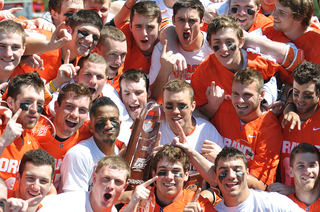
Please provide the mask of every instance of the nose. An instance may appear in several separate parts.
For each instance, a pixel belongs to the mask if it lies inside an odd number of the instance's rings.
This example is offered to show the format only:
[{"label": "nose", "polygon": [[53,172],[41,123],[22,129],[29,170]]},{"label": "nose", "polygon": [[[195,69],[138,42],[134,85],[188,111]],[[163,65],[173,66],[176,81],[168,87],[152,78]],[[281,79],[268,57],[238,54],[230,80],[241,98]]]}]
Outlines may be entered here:
[{"label": "nose", "polygon": [[12,57],[13,53],[11,46],[9,46],[6,48],[5,55],[10,57],[11,55]]},{"label": "nose", "polygon": [[136,97],[135,93],[132,93],[131,95],[131,99],[135,101],[137,100],[137,95]]},{"label": "nose", "polygon": [[167,178],[171,180],[175,177],[174,176],[172,172],[170,171],[169,170],[166,176],[166,178]]},{"label": "nose", "polygon": [[237,14],[238,13],[243,15],[247,13],[245,8],[241,7],[242,8],[238,8]]},{"label": "nose", "polygon": [[148,35],[147,30],[147,28],[145,26],[142,31],[142,33],[144,36]]},{"label": "nose", "polygon": [[122,59],[121,55],[117,55],[115,60],[116,64],[121,64],[122,60]]},{"label": "nose", "polygon": [[113,126],[110,120],[108,119],[105,124],[106,124],[105,127],[105,129],[109,129],[113,128]]},{"label": "nose", "polygon": [[79,108],[76,107],[71,111],[70,116],[73,118],[77,118],[79,115]]},{"label": "nose", "polygon": [[173,113],[177,114],[181,112],[180,111],[178,107],[179,106],[174,106],[172,112]]},{"label": "nose", "polygon": [[36,113],[37,111],[37,102],[36,101],[32,103],[29,107],[29,111],[33,113]]},{"label": "nose", "polygon": [[109,190],[113,190],[115,186],[114,180],[110,180],[108,184],[107,185],[107,189]]},{"label": "nose", "polygon": [[188,21],[185,21],[184,25],[184,29],[189,29],[190,27],[190,25]]},{"label": "nose", "polygon": [[234,170],[230,169],[227,176],[228,177],[233,179],[236,178],[236,174]]},{"label": "nose", "polygon": [[304,100],[304,96],[303,93],[300,93],[298,97],[299,102],[300,101]]},{"label": "nose", "polygon": [[93,38],[93,34],[90,34],[84,38],[86,42],[91,43],[94,41]]},{"label": "nose", "polygon": [[89,83],[91,85],[95,85],[97,80],[97,77],[94,75],[90,78]]},{"label": "nose", "polygon": [[36,179],[33,184],[33,188],[35,191],[39,191],[40,189],[40,184],[39,179]]}]

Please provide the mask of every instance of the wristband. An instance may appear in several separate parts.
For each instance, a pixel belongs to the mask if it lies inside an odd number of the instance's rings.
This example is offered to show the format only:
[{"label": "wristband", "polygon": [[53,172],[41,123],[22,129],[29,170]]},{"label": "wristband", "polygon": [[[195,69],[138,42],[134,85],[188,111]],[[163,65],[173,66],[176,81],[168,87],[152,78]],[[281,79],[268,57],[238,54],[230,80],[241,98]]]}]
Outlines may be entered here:
[{"label": "wristband", "polygon": [[124,4],[124,6],[129,10],[131,10],[131,8],[130,8],[126,5],[126,1]]},{"label": "wristband", "polygon": [[290,101],[286,103],[284,108],[286,108],[290,103],[294,104],[294,102],[292,101]]},{"label": "wristband", "polygon": [[57,91],[54,86],[52,82],[52,79],[49,83],[50,86],[55,93]]}]

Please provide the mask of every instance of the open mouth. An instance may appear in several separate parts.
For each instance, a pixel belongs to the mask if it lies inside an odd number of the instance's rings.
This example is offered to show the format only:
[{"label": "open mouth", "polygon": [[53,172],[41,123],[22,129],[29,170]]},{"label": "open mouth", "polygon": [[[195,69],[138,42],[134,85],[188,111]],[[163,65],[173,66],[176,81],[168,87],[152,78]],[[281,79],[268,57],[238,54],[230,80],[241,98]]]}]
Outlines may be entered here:
[{"label": "open mouth", "polygon": [[86,44],[79,43],[80,46],[87,49],[90,49],[90,46],[84,45]]},{"label": "open mouth", "polygon": [[67,120],[65,121],[68,127],[73,128],[78,124],[75,122],[69,121]]},{"label": "open mouth", "polygon": [[234,182],[236,183],[226,183],[226,186],[229,188],[231,188],[238,185],[240,183]]},{"label": "open mouth", "polygon": [[237,105],[237,108],[241,109],[245,109],[249,107],[247,106],[243,106]]},{"label": "open mouth", "polygon": [[96,91],[96,89],[94,88],[90,88],[89,86],[89,89],[92,96]]},{"label": "open mouth", "polygon": [[111,194],[107,193],[106,194],[105,192],[104,197],[107,202],[112,196]]},{"label": "open mouth", "polygon": [[142,43],[145,44],[149,41],[145,39],[146,40],[141,40]]},{"label": "open mouth", "polygon": [[183,39],[185,40],[189,40],[190,36],[190,33],[186,32],[184,32],[183,35]]},{"label": "open mouth", "polygon": [[141,107],[138,105],[129,105],[131,111],[133,112],[139,109]]},{"label": "open mouth", "polygon": [[38,192],[34,192],[28,191],[28,194],[34,197],[38,196],[40,194]]},{"label": "open mouth", "polygon": [[114,72],[118,71],[119,67],[111,66],[109,66],[110,70]]},{"label": "open mouth", "polygon": [[238,19],[240,23],[244,23],[247,19],[238,18]]}]

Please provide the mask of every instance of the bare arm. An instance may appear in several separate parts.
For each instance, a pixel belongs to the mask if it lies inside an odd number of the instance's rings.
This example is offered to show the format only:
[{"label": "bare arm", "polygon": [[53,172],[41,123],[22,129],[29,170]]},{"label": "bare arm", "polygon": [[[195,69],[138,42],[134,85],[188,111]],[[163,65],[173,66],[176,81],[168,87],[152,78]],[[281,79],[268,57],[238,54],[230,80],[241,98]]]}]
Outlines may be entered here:
[{"label": "bare arm", "polygon": [[136,2],[136,0],[127,0],[124,5],[123,5],[121,9],[114,18],[114,23],[116,27],[120,26],[123,23],[127,20],[128,20],[128,19],[130,15],[131,9]]},{"label": "bare arm", "polygon": [[261,190],[263,191],[266,190],[267,186],[265,183],[258,179],[254,176],[253,175],[249,175],[248,182],[247,180],[248,184],[248,187],[251,188]]}]

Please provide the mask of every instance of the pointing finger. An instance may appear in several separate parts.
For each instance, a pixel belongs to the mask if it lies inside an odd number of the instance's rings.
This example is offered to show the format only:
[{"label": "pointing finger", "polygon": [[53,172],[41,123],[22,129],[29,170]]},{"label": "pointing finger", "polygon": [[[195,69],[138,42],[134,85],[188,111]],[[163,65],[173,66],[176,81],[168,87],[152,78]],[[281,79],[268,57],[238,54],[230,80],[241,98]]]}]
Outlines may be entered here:
[{"label": "pointing finger", "polygon": [[164,42],[164,43],[161,54],[164,55],[167,51],[167,42],[168,42],[166,38]]},{"label": "pointing finger", "polygon": [[159,176],[157,176],[153,177],[152,179],[150,179],[142,184],[144,188],[145,187],[146,187],[150,185],[159,178],[157,177]]},{"label": "pointing finger", "polygon": [[192,201],[193,202],[197,202],[197,201],[199,197],[201,192],[201,188],[198,188]]},{"label": "pointing finger", "polygon": [[155,147],[156,147],[160,146],[161,136],[161,132],[159,132],[157,138],[155,142]]},{"label": "pointing finger", "polygon": [[70,50],[68,49],[66,53],[66,55],[64,60],[64,64],[69,64],[70,54]]},{"label": "pointing finger", "polygon": [[22,111],[21,107],[14,115],[14,117],[13,115],[10,121],[12,120],[12,122],[16,122],[19,116]]}]

